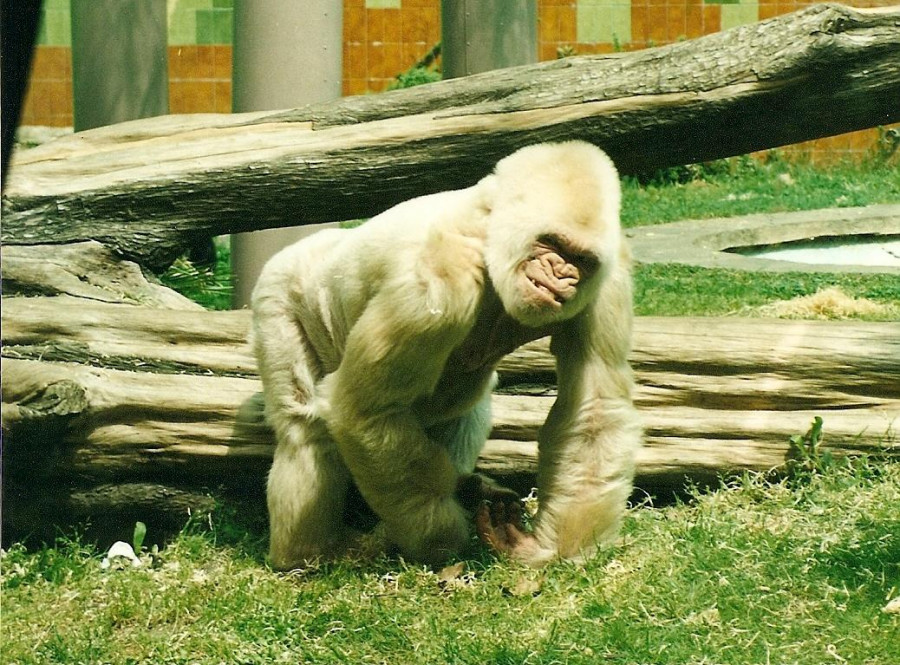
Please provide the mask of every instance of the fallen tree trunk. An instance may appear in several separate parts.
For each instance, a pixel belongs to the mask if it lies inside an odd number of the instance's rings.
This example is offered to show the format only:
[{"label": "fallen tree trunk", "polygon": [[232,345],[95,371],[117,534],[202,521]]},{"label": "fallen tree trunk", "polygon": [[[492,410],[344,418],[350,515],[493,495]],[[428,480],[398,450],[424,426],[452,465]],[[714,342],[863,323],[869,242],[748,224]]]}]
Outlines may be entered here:
[{"label": "fallen tree trunk", "polygon": [[[4,517],[14,533],[22,522],[33,524],[41,505],[54,514],[135,513],[138,509],[167,517],[209,504],[202,487],[261,493],[272,452],[272,434],[261,418],[258,380],[245,340],[250,313],[177,311],[97,303],[68,298],[6,299],[2,313],[4,466],[7,484]],[[890,435],[900,411],[900,324],[765,320],[639,318],[632,358],[638,381],[637,401],[647,432],[638,465],[638,485],[649,491],[679,490],[687,478],[706,483],[720,473],[770,469],[783,463],[790,436],[804,432],[815,415],[825,419],[826,445],[838,453],[900,455],[900,446]],[[533,343],[507,358],[501,367],[501,388],[495,399],[493,434],[479,464],[482,470],[522,490],[532,486],[536,462],[536,434],[554,398],[554,364],[545,343]]]},{"label": "fallen tree trunk", "polygon": [[172,116],[143,120],[85,132],[18,155],[4,197],[3,244],[55,244],[97,240],[146,267],[163,268],[198,237],[369,216],[415,195],[470,185],[485,174],[499,158],[528,143],[584,138],[606,149],[624,174],[745,153],[900,120],[900,8],[854,9],[837,5],[817,5],[796,13],[693,40],[636,52],[571,58],[493,72],[380,95],[355,97],[286,112],[237,115]]}]

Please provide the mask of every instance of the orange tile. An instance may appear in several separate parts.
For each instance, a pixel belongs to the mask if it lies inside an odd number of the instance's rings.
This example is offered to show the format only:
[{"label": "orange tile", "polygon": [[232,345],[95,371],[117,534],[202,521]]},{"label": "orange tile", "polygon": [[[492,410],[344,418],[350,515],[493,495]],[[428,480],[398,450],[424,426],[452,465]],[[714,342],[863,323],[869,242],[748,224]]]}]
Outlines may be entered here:
[{"label": "orange tile", "polygon": [[398,43],[402,41],[402,30],[401,9],[389,8],[382,11],[384,17],[383,24],[383,36],[385,43]]},{"label": "orange tile", "polygon": [[214,45],[197,45],[197,68],[194,73],[195,78],[214,79],[215,64]]},{"label": "orange tile", "polygon": [[685,37],[687,32],[686,23],[686,7],[682,4],[669,4],[667,8],[666,20],[668,41],[672,42]]},{"label": "orange tile", "polygon": [[548,61],[558,59],[558,44],[551,42],[541,42],[539,45],[538,55],[539,61]]},{"label": "orange tile", "polygon": [[175,82],[170,79],[168,88],[169,106],[169,113],[182,113],[183,101],[182,88],[184,84],[179,82]]},{"label": "orange tile", "polygon": [[368,92],[367,83],[365,79],[360,79],[352,78],[354,79],[347,79],[346,94],[351,96],[364,94]]},{"label": "orange tile", "polygon": [[401,30],[402,40],[404,43],[411,44],[420,41],[425,41],[423,37],[423,32],[425,23],[423,9],[404,6],[401,12]]},{"label": "orange tile", "polygon": [[646,6],[638,6],[632,5],[631,14],[631,26],[632,40],[639,41],[645,43],[649,38],[648,15],[648,10]]},{"label": "orange tile", "polygon": [[66,109],[71,107],[67,94],[66,83],[61,80],[48,80],[43,82],[41,100],[41,105],[44,110],[51,115],[57,115],[63,113]]},{"label": "orange tile", "polygon": [[402,14],[402,22],[403,40],[411,43],[420,42],[434,44],[440,37],[439,16],[437,12],[427,8],[413,8],[408,11],[404,10]]},{"label": "orange tile", "polygon": [[31,70],[31,76],[37,79],[59,80],[71,77],[71,50],[65,47],[45,46],[40,46],[35,49],[32,59]]},{"label": "orange tile", "polygon": [[759,6],[759,20],[765,20],[774,17],[778,15],[777,6],[775,3],[761,3]]},{"label": "orange tile", "polygon": [[383,65],[386,76],[394,77],[408,68],[403,66],[402,53],[401,44],[396,43],[385,43],[384,48],[384,63]]},{"label": "orange tile", "polygon": [[441,39],[441,32],[440,11],[439,4],[435,4],[435,6],[424,10],[423,18],[424,24],[424,41],[432,45]]},{"label": "orange tile", "polygon": [[560,40],[559,31],[559,8],[554,6],[544,6],[539,9],[538,19],[539,41],[555,42]]},{"label": "orange tile", "polygon": [[388,86],[389,80],[382,78],[378,77],[378,78],[371,77],[367,79],[367,87],[368,91],[373,92],[381,92]]},{"label": "orange tile", "polygon": [[647,26],[648,24],[647,37],[648,41],[652,40],[657,45],[664,44],[667,40],[668,31],[667,28],[667,7],[658,5],[652,5],[647,8]]},{"label": "orange tile", "polygon": [[194,73],[197,69],[197,50],[195,46],[191,45],[178,45],[169,50],[169,65],[170,79],[181,80],[188,80],[194,77]]},{"label": "orange tile", "polygon": [[179,47],[169,46],[167,50],[167,59],[168,77],[171,81],[175,77],[178,72],[180,56],[179,53]]},{"label": "orange tile", "polygon": [[399,52],[400,71],[405,71],[412,68],[420,59],[416,54],[416,51],[409,48],[403,42],[396,44]]},{"label": "orange tile", "polygon": [[560,41],[567,42],[573,42],[577,39],[576,26],[576,13],[574,5],[559,7],[559,35]]},{"label": "orange tile", "polygon": [[353,78],[364,79],[367,75],[368,68],[367,59],[367,45],[358,43],[356,44],[347,44],[346,51],[348,56],[345,61],[343,67],[348,78]]},{"label": "orange tile", "polygon": [[231,45],[216,45],[214,55],[214,68],[213,75],[216,80],[231,80],[232,76],[232,55],[233,51]]},{"label": "orange tile", "polygon": [[39,117],[38,108],[42,97],[41,82],[39,81],[31,80],[28,85],[26,91],[21,112],[21,124],[31,125],[38,124],[47,124],[45,123],[40,123],[35,120]]},{"label": "orange tile", "polygon": [[67,47],[50,47],[49,55],[50,59],[48,64],[52,71],[49,78],[64,79],[70,79],[72,75],[72,60],[71,49]]},{"label": "orange tile", "polygon": [[777,10],[779,14],[791,13],[797,10],[798,8],[795,2],[787,1],[779,1],[777,4]]},{"label": "orange tile", "polygon": [[214,84],[215,97],[213,110],[218,113],[230,113],[232,110],[232,85],[231,81],[216,81]]},{"label": "orange tile", "polygon": [[420,61],[429,53],[434,44],[423,42],[418,42],[408,43],[404,42],[400,44],[401,50],[401,62],[409,64],[407,68]]},{"label": "orange tile", "polygon": [[214,110],[215,89],[216,83],[212,81],[198,81],[193,83],[190,96],[193,107],[192,112],[210,112]]},{"label": "orange tile", "polygon": [[349,41],[351,42],[356,41],[361,42],[366,40],[366,10],[361,6],[345,7],[343,19],[343,38],[345,42]]},{"label": "orange tile", "polygon": [[49,54],[48,47],[38,46],[33,50],[30,73],[30,78],[34,80],[45,79],[47,78],[52,69],[50,63],[51,58]]},{"label": "orange tile", "polygon": [[385,66],[384,44],[380,42],[368,43],[367,54],[368,63],[367,66],[367,75],[370,79],[374,77],[381,78],[386,77]]},{"label": "orange tile", "polygon": [[703,10],[703,34],[711,34],[721,30],[721,6],[716,4],[711,5],[704,5]]},{"label": "orange tile", "polygon": [[380,9],[366,9],[366,39],[371,42],[384,41],[385,27],[384,14],[384,10]]},{"label": "orange tile", "polygon": [[690,4],[686,9],[686,28],[685,35],[689,40],[703,35],[703,21],[702,6],[694,4]]}]

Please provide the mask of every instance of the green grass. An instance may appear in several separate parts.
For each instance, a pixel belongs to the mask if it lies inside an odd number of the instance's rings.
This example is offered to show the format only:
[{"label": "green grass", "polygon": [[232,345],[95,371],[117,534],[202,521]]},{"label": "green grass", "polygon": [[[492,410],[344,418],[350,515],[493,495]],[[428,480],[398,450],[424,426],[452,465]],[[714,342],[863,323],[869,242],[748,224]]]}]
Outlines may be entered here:
[{"label": "green grass", "polygon": [[638,315],[657,316],[695,316],[758,315],[758,308],[770,303],[813,294],[828,287],[838,287],[849,296],[869,299],[888,306],[882,313],[853,317],[871,320],[896,320],[900,311],[900,279],[895,275],[820,273],[771,273],[724,270],[672,264],[647,264],[636,266],[634,271],[635,311]]},{"label": "green grass", "polygon": [[193,524],[144,568],[102,571],[100,553],[74,539],[31,553],[14,546],[2,558],[3,663],[527,663],[535,665],[557,663],[845,663],[894,664],[900,649],[900,615],[881,611],[900,591],[900,465],[863,462],[777,483],[749,477],[684,504],[662,508],[640,507],[629,512],[620,544],[582,566],[559,564],[538,572],[485,557],[467,562],[465,572],[443,583],[435,573],[394,560],[329,566],[293,575],[274,574],[263,565],[263,540],[225,522],[216,512],[204,528]]},{"label": "green grass", "polygon": [[900,167],[894,162],[874,158],[865,164],[850,163],[819,167],[803,162],[789,162],[779,158],[776,151],[766,160],[740,157],[704,165],[693,165],[663,171],[644,178],[626,178],[623,185],[622,223],[625,228],[690,219],[698,219],[838,207],[848,207],[900,202]]},{"label": "green grass", "polygon": [[[466,562],[464,572],[443,582],[436,573],[393,559],[325,566],[298,574],[276,574],[265,566],[265,528],[225,507],[194,523],[137,569],[101,570],[102,553],[75,535],[33,552],[14,545],[0,560],[2,616],[0,663],[391,663],[566,664],[595,663],[836,663],[895,664],[900,650],[900,615],[882,611],[900,592],[900,464],[861,461],[853,465],[807,463],[796,477],[778,483],[752,476],[679,505],[659,508],[644,505],[629,512],[620,543],[583,566],[560,564],[535,572],[482,554]],[[895,168],[844,166],[824,171],[806,166],[731,160],[708,167],[669,171],[642,185],[633,179],[625,183],[623,217],[627,226],[690,218],[900,201]],[[734,272],[670,265],[643,265],[635,269],[636,307],[639,314],[714,315],[752,312],[754,307],[836,285],[852,296],[900,304],[900,279],[875,275],[775,274]],[[206,274],[180,261],[164,279],[213,308],[228,307],[228,253],[220,250],[216,269]]]},{"label": "green grass", "polygon": [[[641,178],[626,178],[623,187],[622,222],[627,227],[691,219],[823,208],[900,202],[900,170],[894,162],[875,157],[865,164],[844,164],[823,168],[801,162],[786,162],[773,151],[766,160],[743,157],[670,169]],[[780,300],[813,294],[820,289],[835,285],[851,296],[868,298],[889,306],[884,314],[867,316],[874,319],[896,319],[900,304],[900,281],[895,276],[816,273],[777,274],[715,270],[675,265],[638,265],[635,270],[635,309],[640,315],[759,315],[758,307]],[[179,261],[163,278],[164,282],[214,310],[230,308],[230,270],[227,246],[220,247],[217,265],[213,272],[194,272],[186,261]]]}]

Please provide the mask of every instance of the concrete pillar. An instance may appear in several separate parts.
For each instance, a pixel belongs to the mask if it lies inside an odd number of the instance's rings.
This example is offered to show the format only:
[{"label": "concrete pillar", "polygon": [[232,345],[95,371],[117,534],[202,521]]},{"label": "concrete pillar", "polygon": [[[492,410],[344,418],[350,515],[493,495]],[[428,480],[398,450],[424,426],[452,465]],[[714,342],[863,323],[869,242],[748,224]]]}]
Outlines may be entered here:
[{"label": "concrete pillar", "polygon": [[441,50],[443,78],[447,79],[501,68],[534,63],[538,61],[537,0],[441,0],[442,39]]},{"label": "concrete pillar", "polygon": [[[234,0],[233,110],[237,112],[293,108],[304,104],[327,101],[342,96],[342,50],[343,0]],[[283,247],[325,225],[269,230],[231,236],[232,273],[234,277],[233,307],[240,308],[248,305],[253,287],[261,269],[270,256]]]},{"label": "concrete pillar", "polygon": [[74,130],[79,131],[129,120],[168,114],[167,27],[166,0],[71,0]]}]

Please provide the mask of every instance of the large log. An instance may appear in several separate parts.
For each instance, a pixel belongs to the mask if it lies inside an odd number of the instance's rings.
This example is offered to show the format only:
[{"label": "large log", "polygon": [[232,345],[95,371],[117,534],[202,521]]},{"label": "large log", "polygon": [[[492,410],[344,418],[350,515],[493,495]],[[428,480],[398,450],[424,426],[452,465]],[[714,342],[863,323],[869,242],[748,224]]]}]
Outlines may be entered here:
[{"label": "large log", "polygon": [[197,237],[369,216],[411,196],[473,184],[501,157],[529,142],[582,138],[604,147],[624,174],[734,155],[900,120],[900,8],[854,9],[838,5],[817,5],[802,11],[697,39],[636,52],[570,58],[446,81],[410,90],[360,97],[274,114],[175,116],[137,121],[82,133],[18,155],[4,197],[3,244],[55,244],[97,240],[146,267],[163,268]]},{"label": "large log", "polygon": [[[7,298],[2,309],[5,518],[14,531],[20,522],[32,522],[39,503],[53,506],[56,511],[90,514],[112,507],[183,514],[186,505],[204,506],[203,487],[260,492],[271,457],[272,435],[260,416],[259,384],[246,340],[249,312],[193,312],[96,303],[64,298]],[[900,413],[900,323],[864,323],[741,319],[638,318],[632,360],[639,381],[636,399],[646,427],[645,445],[638,460],[638,484],[651,492],[679,489],[687,478],[706,483],[718,473],[770,469],[783,463],[790,436],[803,432],[815,416],[824,417],[827,447],[840,453],[900,456],[900,445],[891,434]],[[554,365],[545,343],[537,342],[508,357],[501,367],[501,387],[496,397],[492,438],[480,461],[481,469],[521,489],[532,484],[536,461],[536,434],[554,398]]]}]

